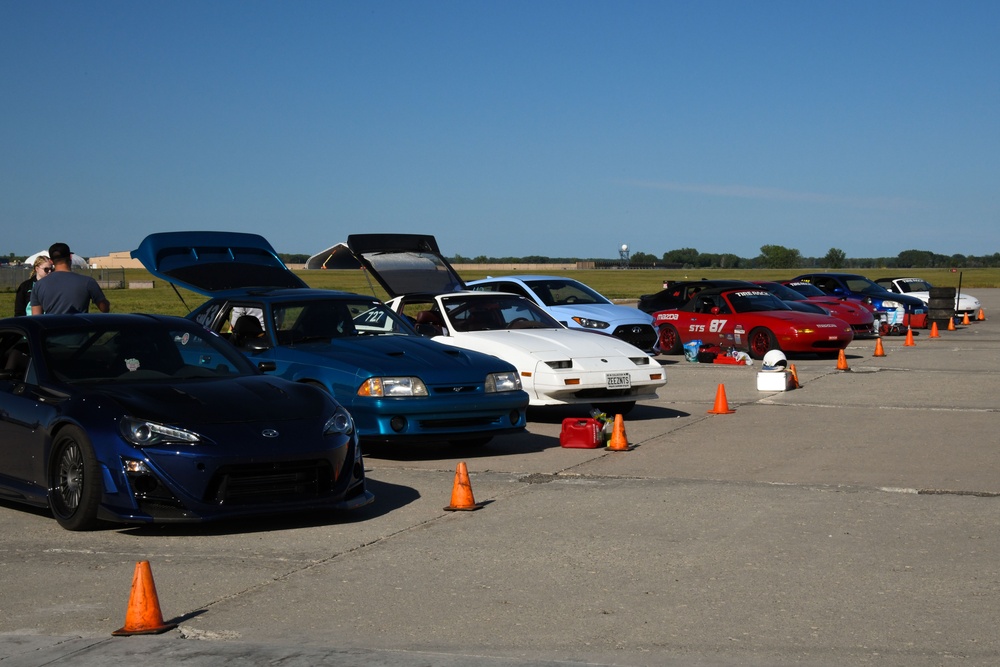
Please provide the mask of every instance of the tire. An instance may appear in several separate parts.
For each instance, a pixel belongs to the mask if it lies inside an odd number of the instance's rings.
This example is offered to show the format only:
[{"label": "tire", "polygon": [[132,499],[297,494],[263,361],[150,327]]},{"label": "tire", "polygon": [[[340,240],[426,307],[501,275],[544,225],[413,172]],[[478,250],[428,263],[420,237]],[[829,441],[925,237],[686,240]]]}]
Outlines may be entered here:
[{"label": "tire", "polygon": [[679,334],[676,328],[668,322],[659,327],[659,341],[661,354],[670,355],[680,354],[682,350],[682,346]]},{"label": "tire", "polygon": [[932,287],[928,292],[929,299],[944,299],[953,302],[956,296],[957,289],[954,287]]},{"label": "tire", "polygon": [[635,407],[636,403],[634,400],[629,402],[618,402],[603,404],[593,404],[594,408],[609,416],[617,414],[626,415]]},{"label": "tire", "polygon": [[73,531],[82,531],[96,529],[100,523],[97,518],[102,491],[102,485],[99,467],[92,447],[83,431],[75,427],[65,427],[57,434],[49,462],[49,505],[54,517],[63,528]]},{"label": "tire", "polygon": [[774,335],[770,330],[764,327],[759,327],[752,330],[748,337],[748,351],[751,357],[756,360],[761,360],[768,351],[775,350],[781,350]]}]

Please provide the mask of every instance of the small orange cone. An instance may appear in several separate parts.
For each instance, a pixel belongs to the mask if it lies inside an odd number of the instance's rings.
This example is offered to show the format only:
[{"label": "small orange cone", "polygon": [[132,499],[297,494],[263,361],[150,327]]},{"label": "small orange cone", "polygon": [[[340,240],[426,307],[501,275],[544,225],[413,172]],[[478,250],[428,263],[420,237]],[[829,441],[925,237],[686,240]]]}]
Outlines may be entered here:
[{"label": "small orange cone", "polygon": [[793,383],[793,389],[801,388],[798,377],[796,368],[794,364],[789,364],[789,371],[791,375]]},{"label": "small orange cone", "polygon": [[954,317],[949,317],[949,319],[947,329],[949,331],[955,331],[956,329],[954,321]]},{"label": "small orange cone", "polygon": [[838,354],[837,370],[844,371],[849,371],[850,369],[846,360],[845,350],[841,349]]},{"label": "small orange cone", "polygon": [[968,312],[964,312],[963,315],[962,323],[963,325],[967,325],[971,324]]},{"label": "small orange cone", "polygon": [[149,561],[141,561],[136,564],[133,578],[125,625],[111,634],[115,636],[125,636],[141,634],[157,634],[165,632],[176,627],[177,623],[164,623],[160,609],[156,590],[152,575]]},{"label": "small orange cone", "polygon": [[706,412],[709,414],[731,414],[735,412],[735,410],[729,410],[724,384],[720,383],[718,386],[714,405],[713,409]]},{"label": "small orange cone", "polygon": [[907,327],[907,332],[905,341],[903,346],[915,346],[914,338],[911,327]]},{"label": "small orange cone", "polygon": [[616,414],[614,424],[612,435],[606,449],[610,451],[629,451],[635,447],[628,445],[627,437],[625,431],[623,417],[621,414]]},{"label": "small orange cone", "polygon": [[938,326],[936,321],[931,323],[931,330],[928,338],[940,338]]},{"label": "small orange cone", "polygon": [[451,504],[443,509],[450,511],[472,511],[482,508],[483,504],[476,504],[470,482],[466,462],[460,462],[457,464],[451,499]]},{"label": "small orange cone", "polygon": [[877,338],[875,349],[873,356],[876,357],[882,357],[886,356],[882,342],[881,336]]},{"label": "small orange cone", "polygon": [[977,321],[984,321],[986,318],[984,311],[982,308],[980,308],[976,317]]}]

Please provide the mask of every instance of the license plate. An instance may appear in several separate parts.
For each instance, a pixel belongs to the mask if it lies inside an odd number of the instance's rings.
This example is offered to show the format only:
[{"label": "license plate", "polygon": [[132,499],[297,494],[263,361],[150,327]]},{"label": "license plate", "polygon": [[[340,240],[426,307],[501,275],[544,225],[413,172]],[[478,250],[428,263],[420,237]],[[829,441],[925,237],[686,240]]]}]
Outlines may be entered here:
[{"label": "license plate", "polygon": [[606,376],[606,389],[629,389],[631,386],[631,375],[628,373],[608,373]]}]

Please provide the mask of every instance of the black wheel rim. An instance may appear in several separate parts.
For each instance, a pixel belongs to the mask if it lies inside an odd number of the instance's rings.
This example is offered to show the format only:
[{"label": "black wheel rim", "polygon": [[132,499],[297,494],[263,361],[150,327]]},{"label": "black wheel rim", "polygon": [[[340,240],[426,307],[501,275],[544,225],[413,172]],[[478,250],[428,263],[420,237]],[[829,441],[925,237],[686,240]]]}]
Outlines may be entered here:
[{"label": "black wheel rim", "polygon": [[72,514],[77,508],[81,501],[84,479],[84,464],[82,450],[76,442],[69,442],[61,452],[55,472],[55,480],[54,490],[59,511],[67,515]]}]

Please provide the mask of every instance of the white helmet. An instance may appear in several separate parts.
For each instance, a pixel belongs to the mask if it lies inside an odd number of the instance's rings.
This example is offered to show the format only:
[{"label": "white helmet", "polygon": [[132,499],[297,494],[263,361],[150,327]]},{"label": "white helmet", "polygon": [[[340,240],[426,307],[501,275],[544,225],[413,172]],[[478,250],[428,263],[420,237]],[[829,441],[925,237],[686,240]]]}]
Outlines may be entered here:
[{"label": "white helmet", "polygon": [[762,360],[762,370],[767,371],[774,371],[785,370],[787,367],[787,359],[785,354],[781,350],[774,349],[766,353]]}]

